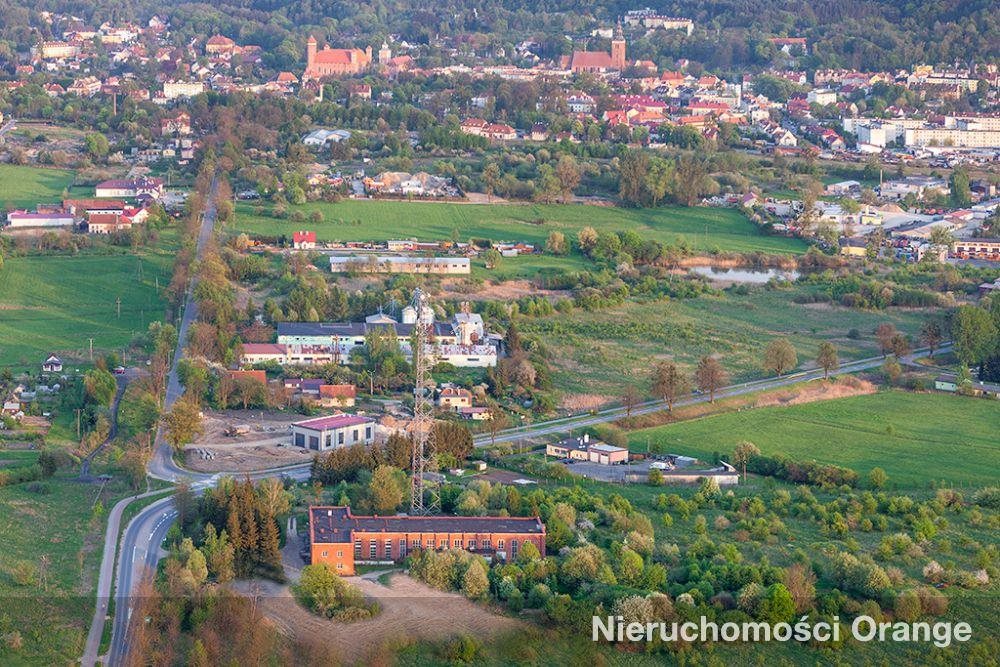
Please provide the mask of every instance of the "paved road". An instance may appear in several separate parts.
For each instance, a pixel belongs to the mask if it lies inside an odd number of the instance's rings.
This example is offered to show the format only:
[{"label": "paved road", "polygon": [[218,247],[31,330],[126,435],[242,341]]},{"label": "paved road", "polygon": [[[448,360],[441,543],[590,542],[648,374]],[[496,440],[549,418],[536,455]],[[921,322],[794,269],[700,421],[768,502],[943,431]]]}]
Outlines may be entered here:
[{"label": "paved road", "polygon": [[[95,613],[81,662],[84,667],[91,667],[96,663],[111,591],[112,576],[118,552],[117,548],[122,512],[132,499],[124,499],[117,504],[110,513],[105,535],[105,542],[98,584]],[[197,316],[197,306],[192,297],[196,280],[192,279],[186,294],[185,306],[179,330],[177,347],[169,373],[164,410],[168,409],[183,392],[178,376],[178,363],[182,356],[190,325]],[[173,481],[185,475],[185,471],[173,462],[170,445],[163,441],[162,434],[158,431],[153,457],[149,465],[149,474],[153,477]],[[202,219],[196,244],[196,259],[200,259],[212,235],[216,218],[214,195],[217,190],[214,180]],[[131,591],[131,580],[126,587],[116,587],[116,591]],[[123,553],[123,561],[132,562],[132,555]],[[137,518],[148,515],[147,507]],[[126,564],[121,570],[129,569]]]},{"label": "paved road", "polygon": [[[614,421],[626,417],[627,411],[622,407],[615,407],[584,415],[569,417],[498,431],[495,439],[489,434],[479,435],[473,440],[476,447],[490,446],[494,441],[498,444],[516,442],[520,440],[561,433],[576,429]],[[802,371],[782,376],[728,386],[716,392],[716,398],[735,396],[776,388],[823,377],[823,370],[818,369],[809,371]],[[841,375],[880,367],[885,361],[885,357],[877,356],[845,363],[829,375]],[[630,414],[637,416],[661,411],[666,408],[665,402],[656,400],[646,402],[635,406]],[[709,396],[703,393],[690,395],[675,402],[675,406],[685,406],[709,401]],[[927,356],[928,348],[920,348],[903,358],[902,362],[907,365],[914,365],[917,358]],[[939,347],[936,351],[948,351],[951,343]]]},{"label": "paved road", "polygon": [[[179,378],[178,367],[187,343],[190,325],[197,319],[198,308],[193,293],[197,284],[196,274],[191,280],[186,293],[184,310],[178,330],[178,342],[167,378],[167,383],[163,411],[166,412],[183,393],[183,387]],[[157,434],[156,444],[153,456],[148,467],[149,475],[155,478],[171,481],[187,476],[187,472],[174,462],[172,447],[162,438],[162,429]],[[196,261],[201,260],[205,248],[212,237],[216,218],[215,195],[217,191],[217,181],[213,181],[201,224],[196,244]]]},{"label": "paved road", "polygon": [[[160,546],[177,515],[172,505],[172,497],[168,497],[150,504],[134,517],[125,529],[120,546],[122,555],[117,572],[115,603],[115,615],[113,621],[110,649],[105,663],[114,667],[124,664],[129,648],[128,625],[137,600],[131,596],[136,584],[150,573],[155,572],[158,562],[165,553]],[[258,480],[274,476],[286,475],[299,481],[307,480],[310,475],[309,466],[291,470],[262,471],[251,475],[251,479]],[[219,473],[209,476],[203,476],[191,486],[199,495],[207,488],[213,487],[223,474]]]}]

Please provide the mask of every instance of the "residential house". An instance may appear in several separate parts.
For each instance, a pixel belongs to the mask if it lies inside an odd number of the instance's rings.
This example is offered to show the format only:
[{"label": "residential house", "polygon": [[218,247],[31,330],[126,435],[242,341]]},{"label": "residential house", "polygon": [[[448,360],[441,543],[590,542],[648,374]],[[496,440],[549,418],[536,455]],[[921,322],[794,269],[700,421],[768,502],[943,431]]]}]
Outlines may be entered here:
[{"label": "residential house", "polygon": [[301,250],[307,250],[316,248],[317,239],[316,232],[312,231],[295,231],[292,236],[293,240],[293,248]]},{"label": "residential house", "polygon": [[48,373],[58,373],[63,371],[63,363],[59,357],[51,353],[42,363],[42,371]]},{"label": "residential house", "polygon": [[473,399],[471,391],[462,387],[450,386],[446,386],[441,389],[437,399],[437,404],[439,408],[455,411],[461,408],[465,408],[472,407],[472,403]]},{"label": "residential house", "polygon": [[322,384],[319,389],[319,403],[325,407],[341,407],[339,408],[352,407],[355,405],[357,388],[352,384]]}]

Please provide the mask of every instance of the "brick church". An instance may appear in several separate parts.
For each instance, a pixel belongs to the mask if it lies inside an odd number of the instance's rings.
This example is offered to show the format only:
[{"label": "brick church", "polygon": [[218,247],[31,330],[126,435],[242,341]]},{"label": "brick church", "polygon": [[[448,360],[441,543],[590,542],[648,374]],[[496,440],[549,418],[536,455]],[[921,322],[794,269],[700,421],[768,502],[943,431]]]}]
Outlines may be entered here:
[{"label": "brick church", "polygon": [[302,80],[312,80],[319,79],[329,76],[356,75],[370,68],[372,63],[372,50],[370,46],[364,50],[355,48],[347,49],[338,49],[326,47],[317,51],[317,40],[311,35],[307,42],[307,64]]}]

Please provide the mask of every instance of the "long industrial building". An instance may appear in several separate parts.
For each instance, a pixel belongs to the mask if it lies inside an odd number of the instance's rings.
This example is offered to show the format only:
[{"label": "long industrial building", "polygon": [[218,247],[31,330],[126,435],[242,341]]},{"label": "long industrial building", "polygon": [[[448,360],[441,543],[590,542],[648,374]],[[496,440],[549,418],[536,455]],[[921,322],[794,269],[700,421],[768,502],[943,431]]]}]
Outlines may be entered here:
[{"label": "long industrial building", "polygon": [[464,549],[490,558],[495,555],[505,559],[513,559],[527,542],[534,544],[541,555],[545,554],[545,527],[539,517],[439,516],[355,516],[347,506],[312,506],[310,510],[310,555],[312,564],[325,563],[342,576],[355,575],[355,565],[397,562],[418,549],[431,550]]}]

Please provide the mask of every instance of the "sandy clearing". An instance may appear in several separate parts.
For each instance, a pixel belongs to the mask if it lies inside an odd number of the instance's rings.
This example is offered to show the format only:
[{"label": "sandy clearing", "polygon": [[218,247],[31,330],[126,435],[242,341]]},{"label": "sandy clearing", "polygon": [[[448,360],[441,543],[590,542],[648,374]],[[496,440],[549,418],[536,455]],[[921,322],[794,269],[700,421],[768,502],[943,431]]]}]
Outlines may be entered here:
[{"label": "sandy clearing", "polygon": [[240,593],[256,598],[260,611],[283,633],[304,642],[321,641],[347,664],[364,664],[367,657],[378,651],[384,644],[408,640],[439,640],[465,633],[481,638],[486,638],[516,630],[524,625],[520,621],[495,614],[457,594],[435,590],[401,573],[392,574],[388,587],[366,578],[348,577],[348,581],[381,606],[381,612],[375,618],[351,623],[341,623],[316,616],[299,605],[293,597],[289,586],[267,581],[236,581],[232,587]]}]

